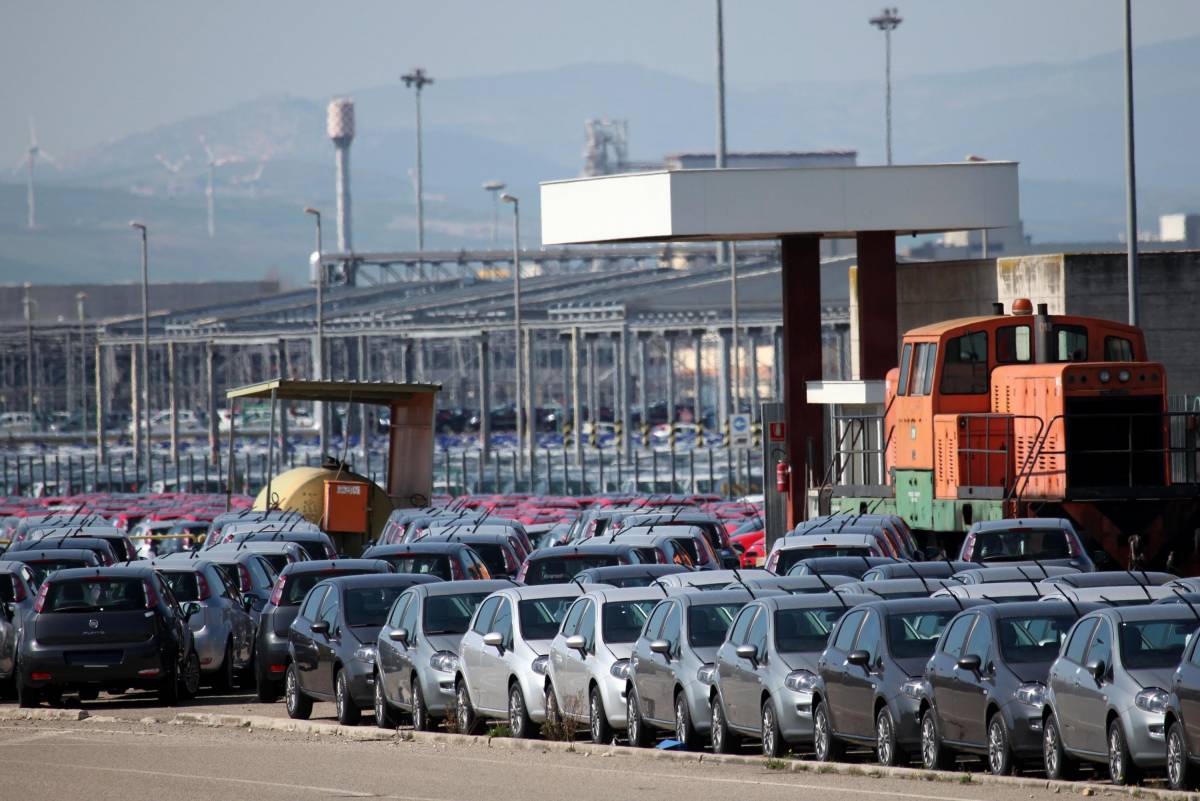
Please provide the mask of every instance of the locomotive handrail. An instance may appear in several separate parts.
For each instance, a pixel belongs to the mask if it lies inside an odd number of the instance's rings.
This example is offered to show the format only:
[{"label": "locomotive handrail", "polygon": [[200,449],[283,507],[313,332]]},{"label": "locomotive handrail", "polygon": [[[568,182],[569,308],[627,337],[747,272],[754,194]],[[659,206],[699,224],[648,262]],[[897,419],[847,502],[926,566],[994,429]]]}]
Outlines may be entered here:
[{"label": "locomotive handrail", "polygon": [[[1014,452],[1014,433],[1010,430],[1005,432],[1006,441],[1010,446],[1002,449],[958,447],[957,453],[1005,454],[1005,500],[1011,499],[1022,477],[1031,465],[1036,463],[1036,455],[1044,441],[1043,433],[1048,431],[1045,420],[1039,416],[1004,413],[983,413],[964,413],[957,416],[961,418],[985,420],[984,443],[990,439],[990,420],[999,419],[1006,421],[1029,420],[1038,422],[1038,428],[1033,437],[1033,444],[1016,473],[1011,486],[1007,484],[1008,459]],[[990,477],[990,461],[985,461],[985,483]],[[969,482],[965,486],[972,486]],[[970,469],[968,461],[968,474]]]},{"label": "locomotive handrail", "polygon": [[[852,449],[860,435],[866,437],[865,425],[853,434],[850,450],[843,450],[843,445],[853,426],[848,426],[838,438],[819,487],[821,489],[832,487],[831,480],[840,480],[845,471],[842,456],[869,455],[881,455],[885,456],[895,427],[888,428],[881,446],[877,449],[867,448],[856,450]],[[845,419],[861,421],[872,420],[882,420],[886,424],[887,417],[895,401],[894,395],[880,415],[860,415],[836,419]],[[881,483],[885,476],[880,475]]]}]

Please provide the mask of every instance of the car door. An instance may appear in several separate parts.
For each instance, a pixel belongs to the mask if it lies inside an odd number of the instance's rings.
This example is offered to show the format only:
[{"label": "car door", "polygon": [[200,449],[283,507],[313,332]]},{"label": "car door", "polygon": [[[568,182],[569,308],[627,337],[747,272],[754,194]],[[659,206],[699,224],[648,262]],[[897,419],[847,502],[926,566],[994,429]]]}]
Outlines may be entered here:
[{"label": "car door", "polygon": [[1200,638],[1193,636],[1186,659],[1182,660],[1173,677],[1173,689],[1178,699],[1180,716],[1185,730],[1185,736],[1189,750],[1193,755],[1200,751],[1200,647],[1196,647]]},{"label": "car door", "polygon": [[818,661],[818,671],[824,686],[826,702],[834,731],[849,733],[852,713],[847,711],[847,706],[850,702],[850,697],[846,682],[847,673],[852,667],[847,662],[846,658],[852,647],[859,628],[866,614],[865,610],[854,610],[845,615],[832,635],[827,648]]},{"label": "car door", "polygon": [[956,707],[960,690],[957,667],[957,662],[961,655],[971,628],[978,616],[971,614],[963,614],[955,618],[948,628],[937,650],[927,665],[926,676],[932,695],[932,701],[940,723],[942,736],[949,740],[959,741],[961,733],[961,720]]},{"label": "car door", "polygon": [[334,666],[337,656],[337,649],[343,635],[341,621],[341,603],[340,594],[336,586],[331,588],[322,604],[319,614],[320,621],[328,624],[328,630],[325,634],[314,633],[313,639],[317,653],[317,664],[310,676],[310,684],[308,689],[315,693],[329,695],[333,694]]},{"label": "car door", "polygon": [[649,659],[652,672],[652,698],[648,715],[656,720],[674,722],[673,675],[672,666],[679,661],[682,629],[682,609],[680,603],[673,601],[668,604],[661,629],[656,638],[668,642],[669,648],[668,654],[651,653]]},{"label": "car door", "polygon": [[989,693],[994,687],[995,677],[994,654],[994,639],[991,621],[986,615],[980,615],[969,636],[963,651],[963,656],[977,656],[980,661],[980,670],[976,672],[956,667],[957,702],[953,706],[958,722],[960,740],[976,745],[985,744],[986,711]]},{"label": "car door", "polygon": [[408,605],[412,599],[412,593],[405,593],[395,603],[378,640],[377,657],[380,679],[386,696],[393,701],[400,700],[399,679],[401,672],[398,654],[400,644],[390,638],[390,631],[400,628],[400,622]]},{"label": "car door", "polygon": [[882,669],[880,663],[880,642],[882,630],[881,616],[877,610],[868,610],[864,617],[851,651],[864,651],[869,655],[866,666],[847,665],[843,680],[844,705],[839,711],[845,710],[842,720],[846,725],[842,733],[866,737],[871,736],[874,731],[873,711],[877,685],[880,680]]},{"label": "car door", "polygon": [[460,653],[464,663],[468,690],[472,698],[478,705],[483,693],[483,663],[484,653],[488,647],[483,644],[483,636],[488,633],[497,607],[501,601],[499,595],[486,599],[480,606],[469,630],[464,636],[460,646]]},{"label": "car door", "polygon": [[396,654],[399,669],[395,679],[397,683],[397,696],[402,704],[411,708],[412,703],[411,678],[416,671],[418,652],[418,623],[427,597],[420,593],[413,593],[411,599],[399,620],[398,628],[406,630],[408,637],[407,642],[398,642]]},{"label": "car door", "polygon": [[718,650],[716,663],[719,680],[720,694],[725,710],[726,721],[731,720],[731,706],[734,701],[733,697],[736,692],[736,684],[738,664],[741,660],[736,654],[736,647],[746,642],[750,626],[757,615],[758,605],[749,605],[741,610],[735,619],[726,640]]},{"label": "car door", "polygon": [[[1106,712],[1113,654],[1112,649],[1113,638],[1112,627],[1108,619],[1102,617],[1097,625],[1083,663],[1077,670],[1078,683],[1079,721],[1083,749],[1093,752],[1107,751]],[[1098,680],[1086,667],[1098,661],[1103,661],[1107,668],[1105,674]]]},{"label": "car door", "polygon": [[[739,728],[755,727],[758,720],[759,675],[757,670],[758,660],[739,657],[735,653],[731,669],[731,680],[727,686],[725,700],[728,719],[731,724]],[[751,645],[759,648],[759,655],[763,652],[768,624],[766,611],[760,607],[751,622],[742,645]]]},{"label": "car door", "polygon": [[[556,668],[556,689],[562,713],[575,717],[582,717],[587,711],[586,687],[587,683],[587,654],[595,639],[595,605],[591,599],[582,599],[579,603],[579,612],[573,631],[569,632],[564,631],[564,638],[556,655],[559,659]],[[585,646],[583,652],[565,646],[565,639],[574,635],[582,636]]]},{"label": "car door", "polygon": [[1082,664],[1097,623],[1097,618],[1086,618],[1076,624],[1069,636],[1061,657],[1053,663],[1048,678],[1048,685],[1053,691],[1054,711],[1057,716],[1063,741],[1068,746],[1075,749],[1084,748],[1080,719],[1082,706],[1080,696],[1080,675],[1083,671]]},{"label": "car door", "polygon": [[481,676],[478,703],[484,709],[495,711],[507,709],[507,690],[508,668],[505,656],[513,647],[513,607],[511,599],[500,597],[494,617],[489,627],[489,632],[500,634],[502,641],[501,647],[485,646],[480,649]]},{"label": "car door", "polygon": [[328,592],[328,586],[317,586],[309,593],[290,629],[289,636],[292,654],[300,686],[306,689],[312,684],[312,677],[318,663],[318,652],[311,626],[319,617],[320,608]]},{"label": "car door", "polygon": [[641,634],[634,644],[631,662],[634,666],[632,674],[641,715],[644,719],[663,722],[663,715],[669,712],[661,706],[661,695],[660,678],[657,674],[659,662],[650,648],[651,643],[660,638],[664,620],[675,603],[671,601],[662,601],[653,610]]}]

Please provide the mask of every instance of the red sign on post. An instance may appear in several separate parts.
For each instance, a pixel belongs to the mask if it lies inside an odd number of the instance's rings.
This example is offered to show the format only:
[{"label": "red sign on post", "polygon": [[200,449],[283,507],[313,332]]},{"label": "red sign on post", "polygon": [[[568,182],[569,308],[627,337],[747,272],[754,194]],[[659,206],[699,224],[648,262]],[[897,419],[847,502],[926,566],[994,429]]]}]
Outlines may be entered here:
[{"label": "red sign on post", "polygon": [[786,440],[786,423],[782,422],[772,422],[768,424],[768,439],[772,442],[782,442]]}]

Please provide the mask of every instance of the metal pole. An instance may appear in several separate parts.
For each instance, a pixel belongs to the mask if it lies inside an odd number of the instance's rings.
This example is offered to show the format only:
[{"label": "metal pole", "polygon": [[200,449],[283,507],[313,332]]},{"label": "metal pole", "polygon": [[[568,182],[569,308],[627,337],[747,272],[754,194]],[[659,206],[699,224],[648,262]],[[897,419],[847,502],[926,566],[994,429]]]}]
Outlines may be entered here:
[{"label": "metal pole", "polygon": [[264,510],[270,510],[272,506],[272,484],[274,468],[275,442],[275,425],[277,401],[277,390],[273,387],[270,394],[270,412],[267,466],[266,489]]},{"label": "metal pole", "polygon": [[[715,8],[716,16],[716,132],[716,140],[715,167],[722,170],[726,165],[725,85],[724,66],[723,23],[723,0],[716,0]],[[726,244],[722,242],[717,242],[717,260],[719,264],[724,262],[726,253]]]},{"label": "metal pole", "polygon": [[490,453],[490,441],[491,431],[490,420],[491,402],[490,355],[487,332],[481,332],[477,345],[479,386],[478,399],[480,423],[479,427],[480,461],[481,465],[486,461]]},{"label": "metal pole", "polygon": [[[149,355],[148,247],[147,225],[133,220],[129,225],[140,232],[141,244],[142,302],[142,356],[142,380],[144,396],[143,415],[145,428],[144,437],[145,441],[146,483],[148,488],[153,480],[152,449],[151,404],[152,400]],[[136,429],[137,423],[136,418],[134,424]]]},{"label": "metal pole", "polygon": [[572,397],[573,449],[574,460],[576,465],[582,465],[583,456],[582,441],[582,404],[580,394],[580,385],[579,345],[580,331],[578,325],[571,327],[570,340],[571,354],[570,361],[571,365]]},{"label": "metal pole", "polygon": [[102,355],[102,347],[98,337],[95,346],[95,376],[96,398],[95,408],[96,414],[96,456],[97,464],[106,459],[106,430],[104,410],[104,399],[106,392]]},{"label": "metal pole", "polygon": [[1132,27],[1131,0],[1125,0],[1124,11],[1125,144],[1127,211],[1127,279],[1128,321],[1130,325],[1139,325],[1137,217],[1135,161],[1133,76],[1132,53]]},{"label": "metal pole", "polygon": [[175,341],[167,341],[167,363],[168,401],[170,417],[170,457],[178,471],[179,455],[178,409],[177,386],[177,360],[176,345]]},{"label": "metal pole", "polygon": [[517,452],[519,455],[524,445],[525,427],[522,411],[524,394],[523,390],[522,357],[521,290],[520,281],[521,275],[520,252],[519,199],[511,194],[506,193],[501,196],[502,200],[513,205],[513,281],[514,303],[514,348],[515,394],[514,401],[517,445]]},{"label": "metal pole", "polygon": [[416,116],[416,184],[417,248],[418,252],[423,251],[424,240],[423,233],[423,176],[421,95],[424,86],[433,83],[433,79],[429,78],[422,68],[416,68],[411,73],[401,76],[406,87],[415,88]]},{"label": "metal pole", "polygon": [[210,341],[205,344],[206,379],[208,423],[209,455],[206,465],[210,463],[219,467],[220,462],[219,445],[219,425],[215,386],[215,344]]},{"label": "metal pole", "polygon": [[[312,259],[316,268],[316,339],[314,372],[316,380],[323,381],[325,376],[326,353],[323,326],[323,299],[325,279],[325,270],[323,260],[323,246],[321,216],[320,210],[307,206],[304,211],[315,218],[316,250]],[[326,403],[316,401],[313,408],[315,421],[318,428],[319,451],[323,459],[328,449],[328,421]]]},{"label": "metal pole", "polygon": [[892,152],[892,103],[891,80],[891,32],[897,28],[902,21],[898,14],[898,9],[894,7],[885,7],[879,15],[869,20],[870,24],[884,32],[885,36],[885,111],[886,133],[886,162],[889,166],[893,163]]},{"label": "metal pole", "polygon": [[30,296],[31,282],[25,282],[24,286],[23,307],[26,329],[26,393],[27,399],[26,410],[30,416],[32,423],[37,424],[33,420],[35,404],[34,344],[31,307],[33,302]]},{"label": "metal pole", "polygon": [[80,431],[82,443],[86,446],[88,438],[87,411],[88,406],[87,397],[88,380],[87,361],[88,352],[86,339],[85,316],[85,301],[87,297],[86,293],[80,291],[76,296],[79,325],[80,347],[80,386],[79,393]]},{"label": "metal pole", "polygon": [[536,472],[535,464],[537,432],[537,417],[534,399],[534,390],[536,378],[534,368],[536,363],[535,342],[535,330],[530,330],[525,338],[525,344],[523,352],[524,363],[523,368],[526,378],[524,385],[524,404],[526,417],[527,439],[526,443],[529,468],[530,490],[533,491],[533,483]]}]

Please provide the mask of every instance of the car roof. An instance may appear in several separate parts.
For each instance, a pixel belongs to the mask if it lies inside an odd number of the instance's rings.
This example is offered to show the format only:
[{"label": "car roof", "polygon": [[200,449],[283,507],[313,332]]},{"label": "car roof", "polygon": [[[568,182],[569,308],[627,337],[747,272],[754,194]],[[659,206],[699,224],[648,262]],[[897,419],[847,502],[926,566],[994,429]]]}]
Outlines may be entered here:
[{"label": "car roof", "polygon": [[851,607],[879,600],[876,596],[854,593],[811,593],[809,594],[782,594],[766,596],[755,599],[772,609],[806,609],[810,608]]},{"label": "car roof", "polygon": [[918,590],[928,590],[928,594],[947,586],[961,586],[958,582],[950,578],[928,577],[900,577],[866,582],[858,581],[840,585],[848,592],[857,592],[869,595],[886,595],[890,592],[904,592]]},{"label": "car roof", "polygon": [[540,549],[529,555],[528,560],[534,561],[546,558],[569,558],[577,554],[582,557],[593,555],[620,555],[625,553],[629,550],[629,546],[624,546],[619,543],[595,543],[591,540],[577,544],[557,546]]},{"label": "car roof", "polygon": [[1106,607],[1095,610],[1091,614],[1099,614],[1116,620],[1120,622],[1133,622],[1182,619],[1195,621],[1200,628],[1200,621],[1186,604],[1147,604],[1136,606]]},{"label": "car roof", "polygon": [[482,533],[456,532],[431,533],[423,536],[416,542],[434,542],[441,541],[460,542],[468,545],[475,544],[485,544],[508,545],[510,541],[510,534],[504,533]]},{"label": "car roof", "polygon": [[691,572],[689,568],[680,565],[668,564],[633,564],[629,565],[612,565],[585,569],[575,576],[586,575],[595,576],[598,582],[603,583],[604,578],[621,578],[643,576],[655,578],[678,573]]},{"label": "car roof", "polygon": [[622,588],[609,588],[593,587],[585,594],[590,596],[602,603],[611,603],[631,601],[659,600],[664,597],[661,588],[654,586],[648,587]]},{"label": "car roof", "polygon": [[937,591],[938,597],[945,597],[949,595],[955,595],[961,598],[976,598],[985,600],[995,598],[1007,598],[1025,596],[1043,597],[1049,595],[1062,595],[1062,593],[1053,589],[1053,585],[1043,585],[1038,582],[1020,581],[1005,581],[976,584],[949,585]]},{"label": "car roof", "polygon": [[993,618],[1027,617],[1040,617],[1061,615],[1065,613],[1070,614],[1077,610],[1079,616],[1104,607],[1103,605],[1085,602],[1076,602],[1074,606],[1065,602],[1058,606],[1051,606],[1046,599],[1038,601],[1021,601],[999,604],[989,604],[971,607]]},{"label": "car roof", "polygon": [[976,604],[984,604],[988,602],[977,599],[958,599],[942,596],[932,597],[897,599],[873,599],[867,606],[879,610],[884,614],[903,614],[927,612],[956,611],[960,610],[965,606],[970,606]]},{"label": "car roof", "polygon": [[583,588],[573,582],[560,583],[524,586],[509,586],[500,591],[504,595],[521,600],[534,600],[542,598],[576,597],[599,587],[595,584],[583,583]]},{"label": "car roof", "polygon": [[441,583],[437,577],[426,574],[392,573],[370,573],[367,574],[332,576],[319,582],[343,589],[390,587],[398,586],[406,588],[415,584],[434,583]]},{"label": "car roof", "polygon": [[424,594],[430,596],[439,596],[484,593],[491,593],[513,587],[514,583],[506,580],[471,580],[439,581],[423,584],[419,590]]},{"label": "car roof", "polygon": [[46,549],[34,549],[10,552],[11,559],[9,561],[19,562],[34,561],[46,561],[60,559],[76,559],[99,558],[96,551],[88,549],[68,549],[64,548]]},{"label": "car roof", "polygon": [[1055,578],[1055,582],[1069,586],[1079,588],[1129,586],[1137,586],[1145,584],[1152,586],[1165,585],[1179,577],[1173,574],[1162,572],[1130,571],[1106,571],[1104,572],[1064,574]]},{"label": "car roof", "polygon": [[283,567],[279,574],[281,576],[323,572],[329,570],[347,569],[370,570],[377,572],[390,572],[391,564],[383,560],[371,558],[323,560],[312,560],[289,563]]},{"label": "car roof", "polygon": [[224,543],[205,550],[205,553],[219,553],[237,551],[260,553],[286,553],[296,550],[304,551],[302,546],[296,542],[279,540],[281,541],[247,541],[232,543]]},{"label": "car roof", "polygon": [[1015,531],[1023,529],[1035,529],[1050,530],[1057,529],[1074,531],[1074,528],[1068,520],[1060,518],[1008,518],[999,520],[979,521],[975,522],[968,531],[968,535],[985,531]]},{"label": "car roof", "polygon": [[683,606],[703,605],[714,605],[734,603],[746,603],[750,601],[774,595],[774,591],[766,590],[756,595],[741,587],[734,589],[727,589],[705,592],[699,592],[691,591],[685,588],[671,588],[666,597],[679,600]]},{"label": "car roof", "polygon": [[978,583],[994,583],[1012,581],[1030,580],[1037,581],[1045,577],[1065,575],[1079,573],[1077,569],[1067,566],[1043,565],[1028,563],[1017,565],[1007,564],[988,566],[982,566],[975,563],[976,567],[969,568],[953,575],[957,577],[964,573],[978,574],[991,580]]},{"label": "car roof", "polygon": [[935,568],[943,568],[951,575],[966,570],[977,569],[978,564],[959,560],[945,561],[939,560],[920,562],[897,562],[885,564],[870,568],[867,572],[874,571],[886,575],[890,578],[902,578],[923,575],[925,571],[936,572]]},{"label": "car roof", "polygon": [[368,550],[373,558],[396,555],[425,553],[434,554],[444,554],[457,553],[463,549],[470,548],[468,544],[457,540],[452,541],[425,541],[371,546]]},{"label": "car roof", "polygon": [[[324,542],[329,539],[327,534],[321,530],[301,529],[251,532],[245,536],[252,542],[275,541],[286,541],[299,542],[315,541]],[[235,543],[222,543],[222,545],[237,544]]]},{"label": "car roof", "polygon": [[836,587],[848,583],[853,583],[857,581],[852,577],[829,573],[819,575],[771,575],[767,577],[753,577],[746,579],[746,583],[755,588],[778,588],[783,589],[794,588],[801,589],[809,587],[825,586]]},{"label": "car roof", "polygon": [[115,577],[148,578],[154,574],[154,569],[147,565],[143,566],[139,565],[123,564],[119,566],[72,568],[55,572],[50,578],[54,580],[90,578],[99,576],[104,577]]},{"label": "car roof", "polygon": [[213,563],[201,557],[193,560],[172,559],[168,560],[158,558],[145,561],[156,570],[168,572],[201,572],[213,566]]},{"label": "car roof", "polygon": [[670,521],[683,524],[720,524],[720,520],[711,514],[696,510],[675,512],[639,512],[625,518],[623,522],[633,521],[629,525],[636,525],[642,522]]}]

